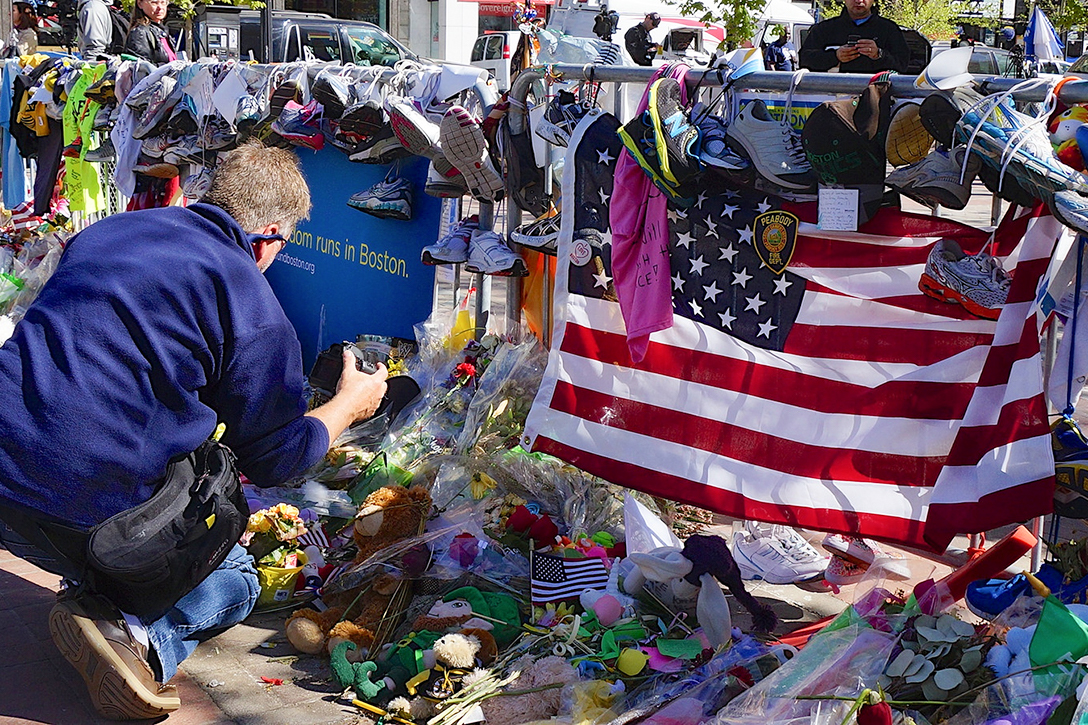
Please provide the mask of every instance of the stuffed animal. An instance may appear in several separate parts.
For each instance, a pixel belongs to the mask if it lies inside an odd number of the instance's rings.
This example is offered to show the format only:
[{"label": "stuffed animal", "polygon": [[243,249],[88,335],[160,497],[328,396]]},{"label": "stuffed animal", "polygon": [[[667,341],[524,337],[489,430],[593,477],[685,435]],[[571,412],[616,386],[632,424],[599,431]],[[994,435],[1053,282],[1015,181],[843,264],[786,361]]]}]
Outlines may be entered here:
[{"label": "stuffed animal", "polygon": [[[427,665],[404,684],[409,696],[418,695],[431,702],[442,702],[460,691],[462,679],[474,668],[485,665],[479,658],[482,647],[480,635],[487,639],[486,631],[476,630],[442,635],[433,642],[427,656],[423,660]],[[338,643],[329,659],[335,681],[343,688],[352,688],[360,700],[370,703],[376,700],[388,686],[384,679],[374,680],[374,675],[380,668],[379,663],[373,661],[351,662],[347,654],[356,647],[353,642]],[[390,712],[412,708],[402,706],[408,702],[404,697],[404,703],[390,704]]]},{"label": "stuffed animal", "polygon": [[[388,605],[400,582],[395,576],[382,574],[362,585],[368,590],[360,597],[362,589],[357,587],[328,596],[324,602],[330,606],[324,613],[309,609],[296,611],[285,622],[285,635],[295,649],[306,654],[330,653],[339,642],[349,640],[355,644],[358,656],[364,659],[373,643],[374,631],[387,612]],[[372,492],[364,501],[355,519],[352,533],[358,552],[353,560],[358,564],[364,562],[375,553],[402,540],[417,536],[430,511],[431,501],[429,493],[422,487],[387,486]]]},{"label": "stuffed animal", "polygon": [[[509,692],[521,692],[522,694],[490,698],[480,703],[488,725],[510,725],[551,718],[560,712],[562,688],[539,689],[560,684],[565,685],[579,681],[577,671],[562,657],[550,655],[543,657],[524,656],[511,666],[510,671],[521,671],[519,677],[503,689]],[[473,681],[471,675],[464,681],[465,687]]]},{"label": "stuffed animal", "polygon": [[[457,634],[469,637],[475,644],[473,655],[477,666],[489,666],[495,659],[500,648],[510,643],[520,631],[520,617],[516,601],[508,595],[481,591],[474,587],[462,587],[447,594],[413,623],[413,631],[376,657],[371,656],[371,666],[352,669],[351,682],[360,699],[369,703],[404,692],[411,694],[442,661],[455,661],[452,657],[436,652],[435,645],[447,634]],[[353,643],[347,647],[337,647],[334,651],[337,666],[344,667],[343,661],[350,659],[355,647]]]},{"label": "stuffed animal", "polygon": [[697,618],[712,645],[719,646],[731,640],[731,614],[720,585],[724,584],[741,605],[752,614],[754,630],[768,632],[777,625],[777,617],[770,607],[760,603],[746,591],[737,565],[724,539],[710,535],[693,535],[687,539],[682,550],[675,547],[660,547],[647,553],[635,553],[628,557],[622,587],[627,594],[636,595],[645,587],[651,589],[657,599],[680,610],[694,610]]}]

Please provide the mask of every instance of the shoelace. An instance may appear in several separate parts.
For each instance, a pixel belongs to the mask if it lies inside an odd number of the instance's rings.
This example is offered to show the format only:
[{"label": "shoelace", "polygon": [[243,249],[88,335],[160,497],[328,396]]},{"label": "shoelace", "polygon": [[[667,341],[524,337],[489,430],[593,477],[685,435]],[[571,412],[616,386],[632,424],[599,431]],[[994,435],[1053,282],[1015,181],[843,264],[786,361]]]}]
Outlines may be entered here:
[{"label": "shoelace", "polygon": [[802,539],[794,533],[783,527],[776,526],[772,528],[772,537],[781,544],[783,549],[787,556],[796,561],[811,559],[812,557],[811,547]]},{"label": "shoelace", "polygon": [[784,144],[786,149],[787,157],[791,165],[796,165],[803,166],[807,164],[807,157],[805,154],[799,137],[787,123],[781,123],[780,126]]},{"label": "shoelace", "polygon": [[984,276],[989,276],[991,281],[1001,287],[1011,284],[1011,278],[1005,270],[998,259],[981,251],[980,253],[971,258],[973,262]]},{"label": "shoelace", "polygon": [[[960,181],[962,184],[966,174],[968,156],[982,128],[990,117],[1000,106],[1005,113],[1010,113],[1009,109],[1003,106],[1004,101],[1014,93],[1043,85],[1049,86],[1042,116],[1037,118],[1028,117],[1030,121],[1021,128],[1016,130],[1007,140],[1002,155],[1002,164],[1000,168],[998,180],[998,191],[1002,189],[1004,176],[1014,153],[1030,138],[1030,132],[1035,125],[1045,124],[1056,102],[1056,97],[1053,93],[1054,82],[1041,78],[1022,80],[1004,93],[985,97],[970,107],[962,114],[960,124],[969,113],[980,113],[980,119],[974,127],[966,145],[967,149],[961,171]],[[986,113],[981,113],[984,108]]]}]

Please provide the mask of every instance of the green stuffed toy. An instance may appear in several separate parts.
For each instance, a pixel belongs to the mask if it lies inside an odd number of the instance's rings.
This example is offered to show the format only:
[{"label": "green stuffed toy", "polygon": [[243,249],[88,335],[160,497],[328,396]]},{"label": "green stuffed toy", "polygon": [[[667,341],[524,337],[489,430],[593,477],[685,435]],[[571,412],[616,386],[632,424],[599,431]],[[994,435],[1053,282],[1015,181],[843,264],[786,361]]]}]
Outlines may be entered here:
[{"label": "green stuffed toy", "polygon": [[349,661],[347,657],[347,651],[356,649],[356,645],[350,641],[344,641],[337,645],[331,654],[330,663],[334,679],[342,689],[352,688],[355,692],[357,697],[365,702],[372,702],[387,687],[384,681],[372,682],[370,677],[378,668],[377,662],[369,661],[354,663]]},{"label": "green stuffed toy", "polygon": [[434,604],[428,612],[417,619],[413,626],[414,631],[385,651],[378,660],[354,664],[347,659],[347,652],[356,648],[351,642],[340,643],[333,651],[330,662],[336,680],[343,688],[352,687],[361,701],[372,703],[379,697],[389,697],[403,690],[408,682],[435,666],[434,643],[446,633],[469,632],[482,642],[480,656],[485,662],[493,659],[498,650],[512,642],[522,630],[517,602],[509,595],[482,591],[474,587],[462,587],[451,592]]}]

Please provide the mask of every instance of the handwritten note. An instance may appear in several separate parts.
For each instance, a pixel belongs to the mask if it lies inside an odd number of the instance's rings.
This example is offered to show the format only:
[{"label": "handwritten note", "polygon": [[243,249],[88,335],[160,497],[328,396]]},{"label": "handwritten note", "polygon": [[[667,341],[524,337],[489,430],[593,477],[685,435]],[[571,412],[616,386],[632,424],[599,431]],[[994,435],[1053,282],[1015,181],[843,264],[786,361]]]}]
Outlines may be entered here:
[{"label": "handwritten note", "polygon": [[818,227],[823,230],[844,231],[857,231],[858,225],[859,193],[858,189],[826,188],[822,186],[819,190],[819,200]]}]

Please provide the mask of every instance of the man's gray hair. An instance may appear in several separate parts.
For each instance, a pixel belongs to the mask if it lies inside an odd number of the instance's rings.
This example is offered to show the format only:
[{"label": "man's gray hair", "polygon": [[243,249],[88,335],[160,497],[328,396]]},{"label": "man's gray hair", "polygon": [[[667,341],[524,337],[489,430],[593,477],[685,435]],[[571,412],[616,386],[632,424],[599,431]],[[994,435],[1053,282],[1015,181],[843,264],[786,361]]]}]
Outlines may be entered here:
[{"label": "man's gray hair", "polygon": [[254,233],[274,223],[279,225],[284,236],[291,234],[299,220],[308,219],[311,206],[310,192],[295,155],[290,151],[281,148],[269,147],[254,139],[250,139],[225,155],[215,171],[211,185],[200,201],[220,207],[233,217],[246,232]]}]

